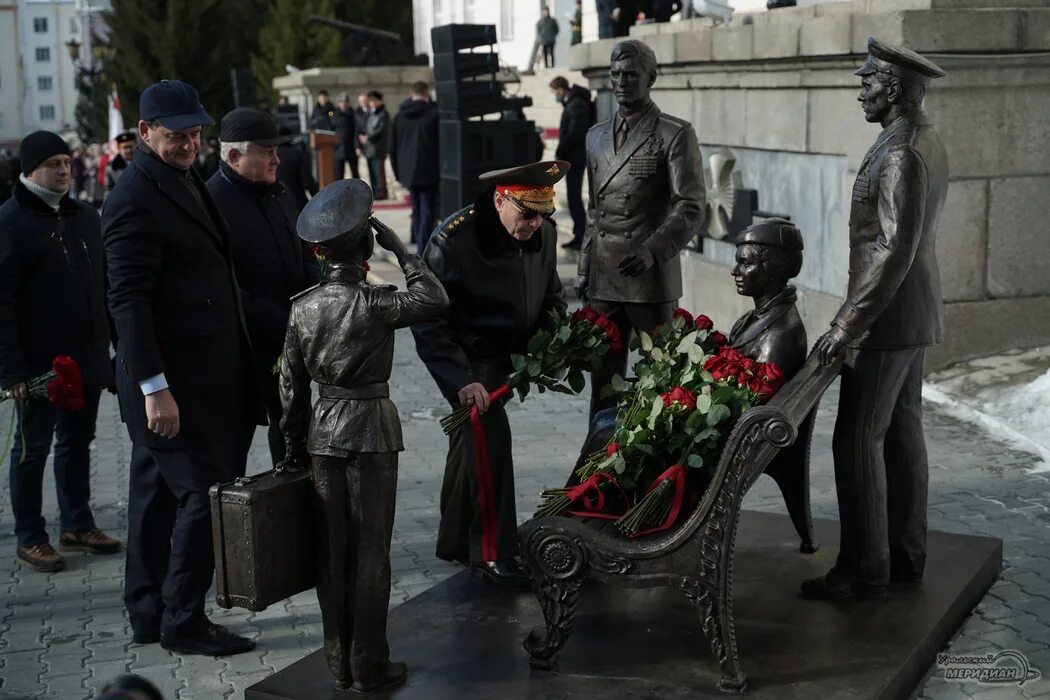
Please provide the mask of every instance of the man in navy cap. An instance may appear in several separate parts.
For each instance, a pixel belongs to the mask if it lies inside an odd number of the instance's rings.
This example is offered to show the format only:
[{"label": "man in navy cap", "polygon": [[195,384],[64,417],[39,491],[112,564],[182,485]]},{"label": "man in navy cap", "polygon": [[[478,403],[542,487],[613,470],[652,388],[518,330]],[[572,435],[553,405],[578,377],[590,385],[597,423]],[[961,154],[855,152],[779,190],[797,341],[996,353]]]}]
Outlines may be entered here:
[{"label": "man in navy cap", "polygon": [[199,151],[201,126],[213,124],[192,86],[172,79],[150,85],[140,96],[138,131],[141,145],[107,201],[102,218],[109,290],[108,303],[117,334],[116,378],[121,409],[132,443],[128,512],[128,536],[125,599],[136,644],[157,642],[170,651],[218,656],[252,650],[254,643],[208,621],[203,603],[211,584],[214,565],[208,487],[244,471],[238,442],[252,422],[264,420],[253,387],[251,349],[232,261],[229,235],[221,215],[193,165]]},{"label": "man in navy cap", "polygon": [[556,264],[557,232],[550,218],[554,210],[554,184],[564,177],[570,165],[564,161],[548,161],[482,174],[479,179],[483,189],[474,204],[455,213],[433,231],[423,257],[450,295],[450,307],[445,317],[412,327],[418,352],[445,398],[455,407],[476,404],[481,414],[488,448],[483,458],[477,460],[470,426],[460,427],[451,436],[441,498],[441,519],[437,544],[437,557],[467,564],[472,575],[499,583],[527,585],[528,580],[517,561],[518,545],[510,425],[502,401],[490,401],[489,392],[504,383],[512,370],[511,354],[524,354],[529,340],[537,330],[555,326],[553,314],[566,308]]},{"label": "man in navy cap", "polygon": [[[279,135],[276,123],[268,113],[256,108],[238,108],[226,114],[221,121],[220,134],[222,160],[219,171],[209,179],[207,186],[229,229],[233,262],[240,288],[248,330],[252,339],[259,396],[270,422],[268,437],[272,460],[276,463],[284,458],[284,441],[279,428],[281,409],[274,367],[281,353],[292,297],[318,281],[320,269],[312,250],[295,234],[298,211],[284,185],[277,181],[278,146],[289,141],[289,137]],[[248,423],[240,449],[247,456],[256,427]]]},{"label": "man in navy cap", "polygon": [[861,76],[860,100],[867,121],[884,127],[861,164],[853,190],[849,225],[850,273],[845,301],[814,350],[826,365],[845,352],[833,447],[841,529],[840,552],[835,565],[826,576],[802,582],[803,596],[816,599],[885,598],[888,583],[921,581],[925,565],[928,469],[921,414],[921,390],[925,348],[943,339],[943,308],[934,237],[948,185],[948,159],[942,142],[921,108],[929,80],[946,75],[942,69],[913,51],[869,39],[869,57],[856,74]]},{"label": "man in navy cap", "polygon": [[[449,301],[440,283],[417,256],[409,253],[395,232],[371,216],[373,196],[369,187],[359,179],[337,180],[313,198],[297,219],[299,236],[322,249],[327,261],[323,283],[295,298],[288,324],[280,376],[281,399],[284,410],[282,428],[287,440],[288,465],[311,468],[319,528],[317,593],[322,615],[325,657],[338,686],[364,693],[400,684],[406,677],[405,663],[390,662],[386,631],[390,584],[389,554],[395,507],[398,455],[403,448],[400,422],[387,385],[392,370],[395,329],[440,317]],[[406,291],[400,293],[390,285],[371,286],[366,280],[366,263],[376,243],[394,254],[405,275]],[[319,397],[311,408],[311,381],[317,384]]]}]

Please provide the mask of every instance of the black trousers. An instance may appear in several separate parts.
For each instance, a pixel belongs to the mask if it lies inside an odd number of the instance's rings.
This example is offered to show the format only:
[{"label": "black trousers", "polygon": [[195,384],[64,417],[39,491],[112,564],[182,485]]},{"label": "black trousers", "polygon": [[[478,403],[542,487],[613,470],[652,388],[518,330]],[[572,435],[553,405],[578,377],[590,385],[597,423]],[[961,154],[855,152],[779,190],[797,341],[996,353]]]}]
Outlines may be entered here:
[{"label": "black trousers", "polygon": [[573,222],[573,242],[582,243],[586,225],[586,209],[583,202],[582,194],[584,177],[586,169],[586,162],[585,158],[570,160],[570,168],[565,177],[568,203],[570,212]]},{"label": "black trousers", "polygon": [[336,178],[337,180],[345,178],[345,173],[346,165],[349,165],[352,179],[359,179],[358,157],[355,155],[349,158],[335,158],[334,162]]},{"label": "black trousers", "polygon": [[554,67],[554,44],[542,44],[543,53],[544,67],[546,68],[550,68]]},{"label": "black trousers", "polygon": [[55,448],[54,467],[61,532],[84,532],[94,528],[95,524],[89,504],[90,492],[90,444],[94,438],[100,391],[84,392],[84,409],[78,412],[58,411],[46,398],[16,402],[16,424],[10,456],[10,491],[18,547],[30,547],[49,542],[45,519],[42,514],[42,488],[45,465],[53,443]]},{"label": "black trousers", "polygon": [[426,187],[409,187],[412,207],[411,220],[411,240],[417,245],[417,254],[422,257],[427,243],[435,225],[436,208],[438,191],[438,186],[428,186]]},{"label": "black trousers", "polygon": [[892,576],[914,577],[923,574],[926,556],[928,465],[922,422],[921,395],[924,347],[889,351],[849,350],[842,372],[839,406],[833,441],[836,485],[840,515],[840,552],[834,569],[860,583],[885,586]]},{"label": "black trousers", "polygon": [[313,455],[311,459],[312,478],[320,520],[318,524],[318,566],[317,593],[322,615],[325,655],[333,676],[339,681],[365,680],[383,677],[390,656],[386,632],[390,587],[390,548],[395,508],[398,453],[357,453],[348,458]]},{"label": "black trousers", "polygon": [[441,514],[436,553],[438,557],[450,561],[475,562],[508,559],[518,556],[518,542],[512,452],[512,435],[503,402],[491,405],[480,421],[486,433],[488,468],[476,462],[474,436],[469,422],[449,436],[449,448],[440,499]]},{"label": "black trousers", "polygon": [[595,414],[602,409],[616,406],[618,400],[615,396],[601,399],[601,389],[610,383],[614,375],[625,376],[627,371],[628,347],[632,334],[636,331],[645,331],[651,333],[657,325],[671,320],[677,302],[643,303],[613,302],[598,300],[589,300],[589,305],[609,317],[619,330],[622,340],[622,348],[620,352],[607,354],[600,370],[592,374],[592,389],[589,420],[593,420]]},{"label": "black trousers", "polygon": [[205,624],[204,601],[211,585],[214,563],[211,521],[208,491],[213,484],[231,480],[237,462],[238,440],[233,436],[223,443],[207,450],[164,450],[133,444],[129,479],[128,528],[125,584],[125,603],[133,630],[138,633],[159,631],[163,634],[194,634]]}]

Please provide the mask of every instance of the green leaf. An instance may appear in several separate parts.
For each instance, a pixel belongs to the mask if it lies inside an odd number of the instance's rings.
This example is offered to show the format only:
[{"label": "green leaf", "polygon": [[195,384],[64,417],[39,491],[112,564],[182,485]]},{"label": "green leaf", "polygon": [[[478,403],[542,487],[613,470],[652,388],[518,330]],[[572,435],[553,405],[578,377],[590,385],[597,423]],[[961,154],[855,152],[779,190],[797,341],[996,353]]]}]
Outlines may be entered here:
[{"label": "green leaf", "polygon": [[611,380],[611,384],[614,389],[618,392],[623,392],[627,390],[629,386],[622,376],[618,374],[614,374]]},{"label": "green leaf", "polygon": [[511,354],[511,361],[515,372],[519,371],[524,367],[526,363],[526,359],[524,356],[517,354]]},{"label": "green leaf", "polygon": [[623,474],[626,470],[626,461],[622,455],[617,454],[613,460],[612,466],[614,471],[618,474]]},{"label": "green leaf", "polygon": [[692,433],[694,432],[706,424],[706,417],[701,411],[697,410],[690,414],[686,421],[685,426],[686,431]]},{"label": "green leaf", "polygon": [[688,457],[687,462],[687,466],[693,468],[699,468],[704,465],[704,461],[701,455],[695,453],[691,453]]},{"label": "green leaf", "polygon": [[706,427],[694,436],[694,442],[699,443],[719,435],[718,429],[711,427]]},{"label": "green leaf", "polygon": [[730,409],[725,404],[714,404],[711,408],[707,415],[707,421],[708,425],[714,427],[724,420],[730,417],[731,413]]},{"label": "green leaf", "polygon": [[679,343],[677,347],[677,354],[684,354],[689,353],[691,348],[698,348],[695,343],[698,331],[694,331],[686,335]]},{"label": "green leaf", "polygon": [[577,369],[573,369],[568,373],[567,378],[568,383],[572,390],[577,393],[582,392],[586,385],[586,381],[582,372]]},{"label": "green leaf", "polygon": [[653,341],[650,335],[644,331],[639,332],[639,338],[642,350],[646,352],[650,352],[654,349]]},{"label": "green leaf", "polygon": [[653,347],[649,353],[652,360],[658,362],[664,359],[665,355],[662,349],[658,347]]},{"label": "green leaf", "polygon": [[696,413],[707,414],[710,410],[712,406],[712,399],[709,395],[701,393],[701,394],[697,396],[697,402]]},{"label": "green leaf", "polygon": [[583,343],[585,348],[589,348],[588,349],[596,347],[599,343],[598,339],[592,336],[588,337]]},{"label": "green leaf", "polygon": [[571,328],[567,325],[561,325],[557,330],[555,337],[563,341],[567,341],[571,336],[572,332]]},{"label": "green leaf", "polygon": [[534,358],[529,358],[526,364],[526,370],[532,379],[539,377],[542,369],[540,361]]},{"label": "green leaf", "polygon": [[657,420],[664,408],[663,400],[660,396],[656,396],[653,402],[649,417],[649,429],[655,429]]},{"label": "green leaf", "polygon": [[605,399],[610,398],[618,394],[617,390],[613,386],[609,384],[605,384],[600,390],[599,394],[601,399]]},{"label": "green leaf", "polygon": [[690,362],[694,364],[698,364],[702,362],[704,358],[704,353],[702,348],[698,345],[692,345],[687,350],[687,354]]},{"label": "green leaf", "polygon": [[550,343],[551,339],[551,333],[542,330],[535,333],[528,343],[527,350],[529,354],[534,355],[543,351]]}]

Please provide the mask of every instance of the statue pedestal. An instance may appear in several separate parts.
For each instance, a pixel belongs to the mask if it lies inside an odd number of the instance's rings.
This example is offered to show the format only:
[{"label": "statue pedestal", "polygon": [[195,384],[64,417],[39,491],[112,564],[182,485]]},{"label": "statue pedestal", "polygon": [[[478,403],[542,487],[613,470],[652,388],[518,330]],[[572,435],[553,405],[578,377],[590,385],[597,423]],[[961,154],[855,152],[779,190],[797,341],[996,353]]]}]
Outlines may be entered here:
[{"label": "statue pedestal", "polygon": [[[997,577],[1001,568],[1002,542],[996,539],[930,532],[927,578],[921,586],[893,589],[890,601],[824,603],[801,600],[796,593],[801,579],[825,573],[835,559],[838,522],[814,521],[822,549],[810,556],[797,553],[797,537],[786,515],[744,512],[737,537],[734,608],[741,661],[748,678],[747,698],[904,698],[919,683],[945,645]],[[531,672],[521,640],[543,620],[531,591],[494,586],[460,573],[391,611],[389,637],[393,658],[409,665],[408,684],[384,697],[427,700],[487,698],[539,700],[561,698],[679,699],[726,696],[714,688],[720,674],[701,632],[699,614],[677,590],[630,591],[598,584],[584,593],[572,638],[561,652],[558,672]],[[361,696],[336,690],[320,650],[245,690],[245,700],[331,700]]]}]

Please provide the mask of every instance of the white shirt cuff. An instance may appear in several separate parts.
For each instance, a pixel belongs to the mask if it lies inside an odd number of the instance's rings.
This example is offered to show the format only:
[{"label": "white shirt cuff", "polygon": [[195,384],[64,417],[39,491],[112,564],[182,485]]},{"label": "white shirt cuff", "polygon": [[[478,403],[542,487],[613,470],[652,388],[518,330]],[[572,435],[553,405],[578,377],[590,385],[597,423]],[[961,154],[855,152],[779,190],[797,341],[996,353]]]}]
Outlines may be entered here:
[{"label": "white shirt cuff", "polygon": [[144,395],[149,395],[163,390],[169,388],[164,374],[160,373],[145,380],[140,381],[139,385]]}]

